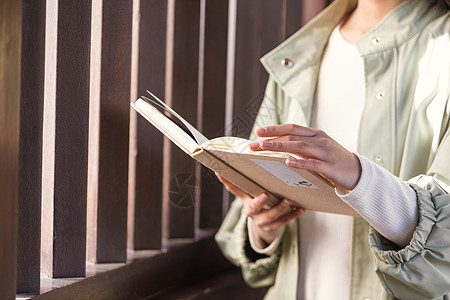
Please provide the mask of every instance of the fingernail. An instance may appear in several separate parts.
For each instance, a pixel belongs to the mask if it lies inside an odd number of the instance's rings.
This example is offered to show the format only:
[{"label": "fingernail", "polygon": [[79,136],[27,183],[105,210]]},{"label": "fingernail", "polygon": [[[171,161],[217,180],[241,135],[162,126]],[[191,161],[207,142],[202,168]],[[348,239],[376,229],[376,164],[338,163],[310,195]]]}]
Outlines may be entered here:
[{"label": "fingernail", "polygon": [[252,150],[256,150],[260,147],[260,143],[258,142],[252,142],[250,145],[250,149]]},{"label": "fingernail", "polygon": [[261,147],[265,149],[269,149],[273,146],[273,142],[266,141],[262,141],[264,142],[261,142]]},{"label": "fingernail", "polygon": [[301,215],[305,213],[305,209],[301,208],[297,208],[296,211],[297,209],[297,215]]},{"label": "fingernail", "polygon": [[267,129],[263,127],[264,128],[261,128],[257,129],[256,133],[261,136],[262,135],[264,135],[267,131]]},{"label": "fingernail", "polygon": [[269,199],[268,198],[267,194],[264,193],[259,196],[259,201],[264,202],[265,202]]},{"label": "fingernail", "polygon": [[285,199],[284,199],[282,203],[283,208],[284,207],[286,207],[290,206],[291,202],[289,200]]},{"label": "fingernail", "polygon": [[296,159],[292,157],[288,157],[286,160],[286,164],[289,166],[293,167],[296,166],[297,162],[297,160]]}]

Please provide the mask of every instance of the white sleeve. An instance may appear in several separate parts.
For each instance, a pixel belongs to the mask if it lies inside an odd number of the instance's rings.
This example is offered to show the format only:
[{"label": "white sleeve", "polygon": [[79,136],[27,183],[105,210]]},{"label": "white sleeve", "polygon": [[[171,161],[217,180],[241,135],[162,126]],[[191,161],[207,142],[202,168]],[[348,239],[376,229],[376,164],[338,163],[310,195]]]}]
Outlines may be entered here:
[{"label": "white sleeve", "polygon": [[248,233],[250,244],[252,248],[256,253],[263,254],[269,256],[275,252],[280,244],[284,230],[280,233],[270,245],[266,245],[266,243],[258,236],[256,234],[253,229],[252,223],[252,219],[248,217],[247,225],[248,229]]},{"label": "white sleeve", "polygon": [[415,192],[408,184],[392,174],[385,169],[361,155],[357,155],[361,163],[362,171],[360,179],[357,185],[349,194],[343,195],[338,194],[342,199],[354,209],[376,230],[382,235],[399,246],[404,247],[409,244],[415,229],[418,223],[418,210],[417,197]]}]

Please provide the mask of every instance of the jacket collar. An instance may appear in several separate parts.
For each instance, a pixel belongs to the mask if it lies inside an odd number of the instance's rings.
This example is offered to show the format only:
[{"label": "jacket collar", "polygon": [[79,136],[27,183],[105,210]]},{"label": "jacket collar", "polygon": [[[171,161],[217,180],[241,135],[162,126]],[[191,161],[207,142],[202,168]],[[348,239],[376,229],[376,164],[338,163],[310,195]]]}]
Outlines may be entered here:
[{"label": "jacket collar", "polygon": [[[299,71],[318,64],[329,37],[332,31],[346,15],[355,9],[357,5],[357,0],[336,0],[310,22],[280,45],[262,58],[261,62],[269,74],[280,86],[285,86]],[[359,39],[355,44],[362,57],[397,47],[421,30],[434,19],[439,12],[444,13],[436,1],[426,0],[405,0],[393,10],[376,26]]]}]

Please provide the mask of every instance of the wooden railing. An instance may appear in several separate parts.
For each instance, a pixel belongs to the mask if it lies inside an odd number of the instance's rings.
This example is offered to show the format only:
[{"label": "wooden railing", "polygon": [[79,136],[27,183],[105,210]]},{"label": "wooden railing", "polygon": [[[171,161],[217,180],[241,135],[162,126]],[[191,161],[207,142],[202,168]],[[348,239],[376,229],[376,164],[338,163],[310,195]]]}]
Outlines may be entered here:
[{"label": "wooden railing", "polygon": [[97,263],[127,262],[127,250],[152,249],[170,251],[172,241],[196,241],[215,232],[227,210],[231,199],[212,173],[196,163],[162,137],[150,124],[130,110],[129,104],[149,89],[178,111],[209,138],[226,134],[247,137],[264,92],[267,76],[258,59],[294,32],[325,5],[325,1],[307,0],[133,0],[105,0],[91,1],[55,0],[39,1],[0,1],[0,194],[2,198],[0,213],[0,299],[13,299],[17,293],[40,294],[40,273],[51,278],[86,277],[86,261]]}]

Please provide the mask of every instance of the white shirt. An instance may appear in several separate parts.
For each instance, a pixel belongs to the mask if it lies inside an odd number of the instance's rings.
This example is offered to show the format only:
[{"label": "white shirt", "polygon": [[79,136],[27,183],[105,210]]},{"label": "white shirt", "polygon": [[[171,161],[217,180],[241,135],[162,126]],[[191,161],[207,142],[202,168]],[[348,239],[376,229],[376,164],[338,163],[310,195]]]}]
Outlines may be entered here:
[{"label": "white shirt", "polygon": [[[331,34],[328,45],[324,52],[321,64],[311,122],[311,127],[320,128],[348,150],[353,152],[357,152],[358,129],[364,105],[365,94],[364,71],[363,61],[355,47],[344,39],[340,33],[338,25]],[[338,299],[349,299],[351,267],[352,217],[348,216],[308,211],[300,219],[300,262],[298,298],[315,300]]]}]

